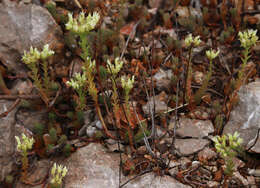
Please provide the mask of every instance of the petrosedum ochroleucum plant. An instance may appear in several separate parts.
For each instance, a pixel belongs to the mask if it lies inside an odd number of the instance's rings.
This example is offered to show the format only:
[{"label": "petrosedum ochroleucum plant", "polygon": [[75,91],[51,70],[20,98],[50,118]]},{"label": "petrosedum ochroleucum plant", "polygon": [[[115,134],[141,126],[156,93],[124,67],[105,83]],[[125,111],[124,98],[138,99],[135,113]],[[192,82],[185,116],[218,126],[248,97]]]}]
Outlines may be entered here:
[{"label": "petrosedum ochroleucum plant", "polygon": [[20,140],[21,139],[17,136],[15,136],[15,138],[17,142],[17,150],[21,152],[22,156],[22,168],[23,172],[22,174],[22,178],[26,178],[25,177],[27,173],[28,163],[28,159],[27,154],[28,156],[28,150],[32,149],[33,143],[34,143],[34,139],[32,138],[27,137],[25,134],[22,134],[22,139]]},{"label": "petrosedum ochroleucum plant", "polygon": [[[90,31],[94,29],[97,23],[99,22],[100,16],[97,12],[95,12],[91,15],[85,16],[85,13],[81,12],[79,16],[77,18],[73,18],[73,15],[71,14],[68,15],[69,19],[68,23],[66,25],[66,29],[71,31],[75,35],[79,36],[80,40],[79,44],[82,50],[81,57],[85,62],[84,63],[83,74],[80,79],[86,79],[88,91],[95,103],[95,105],[98,115],[103,127],[105,132],[109,137],[114,138],[116,138],[111,134],[109,133],[102,116],[101,110],[98,103],[98,91],[95,85],[94,81],[95,61],[92,61],[89,52],[89,47],[87,39],[87,37]],[[68,84],[77,88],[77,84],[73,83],[69,81]],[[81,109],[85,107],[83,104],[83,107],[80,107]],[[78,93],[82,91],[77,91]],[[82,97],[84,94],[83,92]]]},{"label": "petrosedum ochroleucum plant", "polygon": [[118,57],[116,59],[115,57],[114,64],[111,63],[110,60],[107,60],[107,69],[108,71],[111,75],[112,79],[113,95],[112,94],[113,106],[114,106],[116,111],[119,109],[118,96],[116,82],[116,77],[119,72],[121,69],[123,65],[123,61]]},{"label": "petrosedum ochroleucum plant", "polygon": [[50,185],[51,188],[61,188],[62,186],[62,180],[66,175],[68,171],[67,167],[61,165],[57,165],[55,162],[51,170],[51,176],[52,174]]},{"label": "petrosedum ochroleucum plant", "polygon": [[241,144],[243,143],[243,139],[239,137],[239,133],[237,132],[236,131],[233,135],[229,134],[227,136],[225,135],[221,136],[223,137],[217,136],[216,135],[213,139],[214,143],[215,143],[215,147],[217,151],[220,155],[225,161],[226,168],[225,169],[225,174],[230,176],[232,175],[234,171],[234,167],[233,158],[237,156],[238,152],[241,152]]},{"label": "petrosedum ochroleucum plant", "polygon": [[127,110],[127,114],[128,118],[130,115],[130,111],[129,98],[129,94],[132,88],[133,88],[134,82],[135,77],[133,75],[132,78],[127,78],[126,76],[122,76],[121,79],[121,83],[123,90],[124,88],[125,96],[125,102]]},{"label": "petrosedum ochroleucum plant", "polygon": [[77,18],[73,18],[73,16],[70,12],[68,15],[68,19],[69,18],[68,22],[66,25],[66,29],[79,36],[80,40],[79,44],[81,48],[82,51],[81,56],[82,58],[85,62],[83,72],[82,74],[78,73],[76,74],[74,78],[67,82],[67,84],[75,89],[78,94],[79,98],[78,107],[79,105],[80,111],[84,109],[86,105],[86,87],[88,84],[88,90],[90,94],[95,101],[97,100],[97,90],[93,81],[94,79],[93,70],[95,67],[95,61],[92,61],[90,57],[89,51],[89,47],[87,39],[87,35],[88,35],[90,31],[94,29],[100,18],[100,15],[96,12],[95,12],[91,15],[90,13],[87,17],[84,12],[81,12]]},{"label": "petrosedum ochroleucum plant", "polygon": [[242,67],[238,74],[238,80],[239,82],[242,81],[244,74],[244,70],[247,63],[250,57],[251,57],[250,54],[251,47],[253,47],[256,43],[258,41],[257,30],[255,30],[249,29],[249,30],[242,32],[240,31],[238,34],[241,45],[244,49],[242,53],[243,57],[241,57],[242,63]]},{"label": "petrosedum ochroleucum plant", "polygon": [[213,62],[212,64],[213,59],[214,59],[218,56],[220,51],[219,50],[217,51],[211,49],[206,51],[206,55],[209,60],[210,65],[209,66],[209,70],[207,74],[205,79],[203,81],[202,85],[196,93],[194,98],[195,98],[196,105],[197,104],[199,104],[201,100],[201,98],[206,91],[212,74]]},{"label": "petrosedum ochroleucum plant", "polygon": [[77,92],[79,99],[78,104],[78,108],[83,111],[86,106],[86,101],[87,87],[88,85],[88,90],[91,96],[95,99],[97,98],[97,93],[95,85],[93,81],[94,78],[93,73],[93,72],[95,68],[95,61],[90,61],[92,60],[88,59],[88,67],[83,67],[83,73],[76,73],[74,77],[69,81],[66,82],[67,85],[71,87]]},{"label": "petrosedum ochroleucum plant", "polygon": [[69,81],[66,82],[67,85],[71,87],[77,92],[79,99],[78,104],[78,108],[83,111],[86,105],[86,82],[87,80],[85,72],[82,73],[76,73],[74,77]]},{"label": "petrosedum ochroleucum plant", "polygon": [[[184,42],[187,48],[188,47],[189,49],[188,65],[187,67],[186,78],[185,85],[186,83],[186,88],[185,88],[187,92],[190,91],[191,91],[191,83],[189,83],[189,80],[191,80],[192,74],[192,65],[191,61],[192,57],[192,51],[194,47],[198,47],[200,44],[201,43],[200,36],[193,37],[192,34],[187,35]],[[191,95],[191,93],[186,93],[186,96],[183,96],[188,99]]]},{"label": "petrosedum ochroleucum plant", "polygon": [[39,66],[39,62],[41,62],[43,71],[44,72],[43,79],[44,88],[48,90],[50,86],[50,79],[48,75],[48,63],[47,59],[54,54],[54,51],[50,50],[48,44],[46,44],[41,52],[36,48],[31,47],[29,52],[24,51],[24,56],[23,54],[22,60],[31,70],[31,76],[33,80],[35,85],[36,85],[37,89],[42,90],[42,88],[43,88],[41,79],[39,77],[39,70],[40,70]]},{"label": "petrosedum ochroleucum plant", "polygon": [[100,19],[100,15],[96,12],[95,11],[92,15],[90,14],[89,13],[87,17],[84,12],[81,12],[79,16],[77,18],[73,18],[73,16],[70,12],[68,15],[68,19],[69,18],[68,22],[66,25],[66,29],[69,30],[80,37],[80,41],[79,44],[82,50],[81,58],[82,57],[86,62],[88,57],[89,59],[89,48],[87,38],[87,36],[91,30],[93,30]]}]

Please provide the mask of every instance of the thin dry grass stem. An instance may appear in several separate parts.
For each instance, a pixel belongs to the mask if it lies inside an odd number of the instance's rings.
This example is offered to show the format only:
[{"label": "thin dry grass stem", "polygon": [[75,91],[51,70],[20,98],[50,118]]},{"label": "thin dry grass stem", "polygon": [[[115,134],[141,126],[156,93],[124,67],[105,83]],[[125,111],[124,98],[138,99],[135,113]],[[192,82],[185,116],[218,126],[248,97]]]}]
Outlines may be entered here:
[{"label": "thin dry grass stem", "polygon": [[[148,105],[148,108],[151,116],[139,122],[141,122],[141,123],[145,121],[150,120],[152,121],[152,127],[154,127],[154,114],[152,110],[151,109],[150,105]],[[141,76],[145,90],[147,99],[149,102],[149,95],[147,87],[144,79],[142,75]],[[147,138],[151,138],[152,137],[152,133],[151,135]]]},{"label": "thin dry grass stem", "polygon": [[[219,55],[219,60],[221,61],[219,61],[222,66],[222,67],[226,69],[229,75],[233,75],[232,74],[228,65],[224,59],[223,55],[222,54],[221,52]],[[224,66],[223,64],[224,62]]]},{"label": "thin dry grass stem", "polygon": [[188,102],[191,106],[192,100],[192,91],[191,87],[192,77],[192,61],[191,63],[192,55],[192,49],[194,48],[190,47],[189,50],[189,56],[188,63],[186,71],[185,85],[184,96],[184,101]]},{"label": "thin dry grass stem", "polygon": [[[176,131],[177,123],[178,119],[177,121],[178,114],[178,110],[179,96],[179,81],[181,80],[178,80],[177,83],[176,99],[175,113],[174,122],[173,135],[171,144],[170,148],[172,149],[176,149],[175,147]],[[170,160],[169,160],[167,165],[167,169],[168,168],[170,164]]]},{"label": "thin dry grass stem", "polygon": [[[151,118],[152,124],[152,132],[150,136],[149,137],[149,138],[153,137],[155,130],[154,132],[155,125],[154,118],[155,104],[153,109],[151,109],[151,107],[152,106],[148,105],[148,109],[150,113],[150,118],[149,118],[143,121],[149,120],[148,119],[150,120]],[[142,81],[144,86],[147,99],[148,102],[150,98],[149,96],[151,95],[149,95],[147,86],[144,78],[143,77],[142,73],[141,75]],[[146,49],[144,44],[142,41],[142,45],[144,50],[144,54],[146,54]],[[149,64],[149,69],[151,69],[150,62]],[[153,82],[153,80],[151,77],[151,82]],[[154,97],[153,99],[153,105],[154,103]]]},{"label": "thin dry grass stem", "polygon": [[117,140],[117,138],[109,132],[109,131],[105,123],[102,115],[101,112],[99,105],[96,101],[95,103],[96,111],[97,111],[99,118],[101,122],[102,126],[104,130],[104,133],[109,137],[113,139]]},{"label": "thin dry grass stem", "polygon": [[152,169],[147,169],[149,170],[146,170],[140,173],[132,178],[128,180],[124,183],[121,185],[119,185],[119,188],[122,188],[130,182],[137,178],[142,176],[143,175],[147,173],[152,172]]},{"label": "thin dry grass stem", "polygon": [[120,56],[120,58],[121,60],[124,56],[126,50],[129,42],[131,38],[132,38],[135,31],[141,20],[138,20],[138,21],[134,26],[132,30],[127,39],[127,41]]},{"label": "thin dry grass stem", "polygon": [[[213,89],[209,88],[207,88],[206,91],[209,92],[213,93],[221,97],[225,97],[220,93],[218,92]],[[193,85],[190,87],[198,89],[201,87],[199,86],[195,86]]]},{"label": "thin dry grass stem", "polygon": [[59,87],[59,89],[56,93],[54,99],[50,102],[49,103],[48,108],[52,108],[55,103],[57,99],[60,95],[61,91],[61,87]]},{"label": "thin dry grass stem", "polygon": [[[98,80],[97,78],[98,82],[98,85],[99,83],[101,93],[104,97],[104,102],[106,111],[108,114],[109,121],[110,119],[114,125],[115,124],[114,119],[111,117],[113,117],[108,107],[107,101],[106,98],[108,97],[106,93],[104,92],[104,88],[102,83],[101,81],[100,74],[99,65],[99,61],[96,61],[96,68],[98,75]],[[97,53],[96,55],[97,52],[95,48],[95,55],[97,58]]]},{"label": "thin dry grass stem", "polygon": [[[175,108],[171,108],[168,110],[161,113],[166,114],[174,111],[182,108],[188,106],[188,103],[186,103],[184,104],[179,106]],[[141,124],[142,123],[146,121],[153,119],[151,118],[147,117],[149,118],[147,118],[143,120],[141,120]],[[153,117],[157,117],[161,114],[157,114]]]},{"label": "thin dry grass stem", "polygon": [[[150,87],[152,91],[151,93],[152,93],[153,109],[150,108],[150,105],[148,105],[150,114],[151,114],[152,122],[152,128],[151,137],[154,143],[154,140],[157,135],[157,131],[154,121],[154,114],[156,106],[155,105],[155,99],[154,82],[151,76],[151,83]],[[148,61],[149,70],[152,75],[152,70],[151,61],[154,59],[150,59],[152,60]],[[151,58],[153,58],[153,51],[155,45],[154,43],[154,39],[153,42],[153,46],[151,50]],[[147,100],[150,101],[150,99],[149,95],[147,95]],[[146,94],[148,94],[148,93],[147,91]]]},{"label": "thin dry grass stem", "polygon": [[19,98],[20,99],[38,99],[41,97],[38,95],[26,95],[20,94],[22,95],[0,95],[0,99],[13,100],[15,100]]},{"label": "thin dry grass stem", "polygon": [[134,108],[135,115],[137,119],[143,133],[144,137],[143,139],[145,144],[148,151],[151,155],[151,156],[155,157],[155,155],[151,148],[150,144],[149,143],[147,135],[145,133],[144,129],[142,125],[142,122],[140,120],[136,111],[136,109],[132,103],[133,110]]}]

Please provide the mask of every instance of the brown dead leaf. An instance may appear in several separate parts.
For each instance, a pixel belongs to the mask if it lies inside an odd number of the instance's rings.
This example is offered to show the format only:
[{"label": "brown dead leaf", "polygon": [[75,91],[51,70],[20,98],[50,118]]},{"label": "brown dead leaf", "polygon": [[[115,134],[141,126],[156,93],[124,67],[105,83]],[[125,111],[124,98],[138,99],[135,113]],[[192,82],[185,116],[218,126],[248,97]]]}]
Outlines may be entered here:
[{"label": "brown dead leaf", "polygon": [[206,103],[207,104],[211,104],[211,95],[209,94],[204,94],[206,95],[202,96],[202,101]]},{"label": "brown dead leaf", "polygon": [[244,10],[248,11],[246,10],[250,10],[254,9],[254,1],[256,0],[245,0],[244,3],[245,1],[244,6]]},{"label": "brown dead leaf", "polygon": [[214,173],[214,180],[220,182],[222,180],[223,172],[220,168],[219,170]]},{"label": "brown dead leaf", "polygon": [[189,6],[190,2],[190,0],[181,0],[180,3],[180,5],[185,6]]},{"label": "brown dead leaf", "polygon": [[131,63],[131,67],[130,70],[135,76],[139,76],[139,71],[144,72],[146,72],[146,69],[143,65],[143,64],[140,60],[136,59],[132,59]]},{"label": "brown dead leaf", "polygon": [[37,136],[33,139],[35,139],[34,147],[34,151],[41,157],[45,157],[45,150],[42,140],[43,139],[39,137],[41,136]]},{"label": "brown dead leaf", "polygon": [[179,171],[176,176],[177,180],[183,181],[184,177],[184,175],[182,171]]},{"label": "brown dead leaf", "polygon": [[125,176],[134,174],[135,169],[135,165],[133,161],[131,159],[127,159],[124,163],[123,166],[123,170],[122,168],[123,173]]},{"label": "brown dead leaf", "polygon": [[258,22],[258,18],[253,16],[245,16],[244,19],[246,21],[250,24],[253,25],[253,24],[257,24]]},{"label": "brown dead leaf", "polygon": [[49,134],[44,134],[43,137],[44,145],[47,146],[51,144],[53,144],[53,142],[52,142]]},{"label": "brown dead leaf", "polygon": [[120,29],[120,34],[126,35],[130,35],[134,28],[135,24],[136,23],[132,22],[124,26]]}]

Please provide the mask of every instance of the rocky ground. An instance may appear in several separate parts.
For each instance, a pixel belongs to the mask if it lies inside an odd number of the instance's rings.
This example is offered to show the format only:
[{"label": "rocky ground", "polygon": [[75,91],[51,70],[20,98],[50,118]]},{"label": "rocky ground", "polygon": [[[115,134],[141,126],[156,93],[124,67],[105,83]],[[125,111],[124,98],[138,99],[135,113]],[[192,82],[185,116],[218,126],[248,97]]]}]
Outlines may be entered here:
[{"label": "rocky ground", "polygon": [[[246,65],[244,83],[239,85],[233,84],[241,67],[241,49],[237,34],[240,30],[251,29],[260,29],[260,1],[246,0],[241,3],[237,1],[202,1],[185,0],[181,1],[147,0],[132,1],[60,0],[49,1],[45,0],[0,0],[0,165],[0,187],[48,187],[51,180],[51,169],[54,163],[61,164],[69,168],[61,186],[66,188],[105,187],[212,187],[260,187],[260,165],[260,141],[259,137],[260,123],[260,45],[259,41],[252,49],[250,60]],[[130,96],[132,107],[130,113],[138,116],[127,121],[122,109],[119,114],[114,114],[111,102],[111,94],[104,99],[104,93],[112,93],[111,78],[101,79],[100,73],[96,73],[95,81],[99,94],[99,101],[104,119],[110,132],[117,140],[106,135],[92,99],[87,95],[87,104],[84,110],[79,112],[75,105],[76,93],[66,85],[66,81],[82,70],[83,61],[80,57],[81,52],[76,38],[65,29],[68,18],[67,13],[72,12],[76,15],[82,10],[89,12],[97,11],[102,15],[102,19],[88,37],[92,56],[100,67],[106,67],[107,59],[114,59],[119,56],[124,57],[124,67],[120,75],[135,75],[135,83]],[[28,68],[21,60],[23,53],[32,46],[41,50],[46,43],[56,54],[49,61],[49,74],[51,79],[57,86],[47,98],[36,88]],[[224,174],[225,162],[216,150],[212,138],[217,135],[232,134],[237,131],[243,140],[243,156],[238,155],[232,159],[234,164],[232,177]],[[25,181],[22,177],[21,153],[17,150],[15,136],[19,136],[23,133],[35,139],[34,145],[28,156],[29,163]],[[192,99],[205,80],[209,66],[205,53],[211,47],[221,52],[214,62],[213,71],[209,84],[199,103],[195,103]],[[192,53],[192,77],[189,81],[191,86],[188,92],[186,80],[189,53],[183,40],[190,32],[195,36],[200,35],[202,42]],[[134,148],[130,147],[127,127],[131,127],[134,139]],[[122,127],[115,126],[112,119],[119,120]],[[121,97],[123,97],[123,90],[119,83],[118,88]],[[142,133],[145,128],[148,139]],[[55,142],[51,130],[55,130]],[[148,136],[155,130],[157,135]],[[191,94],[185,99],[185,93]]]}]

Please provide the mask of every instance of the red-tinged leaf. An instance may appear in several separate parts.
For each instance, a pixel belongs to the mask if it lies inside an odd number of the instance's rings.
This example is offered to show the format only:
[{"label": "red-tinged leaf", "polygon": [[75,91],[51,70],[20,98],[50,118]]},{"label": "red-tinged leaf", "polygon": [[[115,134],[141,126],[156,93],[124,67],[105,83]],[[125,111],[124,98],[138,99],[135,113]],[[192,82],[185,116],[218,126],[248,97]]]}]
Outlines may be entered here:
[{"label": "red-tinged leaf", "polygon": [[228,29],[227,28],[226,17],[228,13],[228,9],[226,4],[226,0],[223,0],[221,7],[221,18],[224,26],[224,30]]},{"label": "red-tinged leaf", "polygon": [[211,95],[210,94],[206,94],[202,97],[202,101],[206,103],[207,104],[211,104]]},{"label": "red-tinged leaf", "polygon": [[135,165],[133,161],[131,159],[127,159],[123,165],[123,173],[125,176],[128,175],[132,175],[133,174],[135,169]]},{"label": "red-tinged leaf", "polygon": [[217,0],[210,0],[210,8],[217,8],[218,2]]},{"label": "red-tinged leaf", "polygon": [[249,24],[254,25],[252,24],[257,24],[258,20],[258,18],[253,16],[247,16],[244,18]]},{"label": "red-tinged leaf", "polygon": [[190,4],[190,0],[182,0],[181,2],[180,0],[180,5],[184,6],[188,6]]},{"label": "red-tinged leaf", "polygon": [[136,23],[132,22],[124,26],[120,29],[120,34],[126,35],[130,35],[134,28],[135,24]]},{"label": "red-tinged leaf", "polygon": [[131,64],[131,66],[130,70],[135,76],[139,76],[139,71],[144,72],[146,72],[146,68],[144,67],[142,62],[137,59],[132,59]]},{"label": "red-tinged leaf", "polygon": [[182,171],[179,171],[176,176],[177,179],[181,181],[182,180],[184,179],[184,176]]},{"label": "red-tinged leaf", "polygon": [[49,134],[44,134],[43,137],[44,145],[47,146],[51,144],[53,144],[53,142],[52,142]]},{"label": "red-tinged leaf", "polygon": [[246,0],[244,4],[244,10],[249,10],[253,8],[254,6],[255,1],[254,3],[255,0]]},{"label": "red-tinged leaf", "polygon": [[216,172],[215,172],[214,176],[214,180],[220,182],[222,179],[223,173],[221,169],[219,170]]}]

